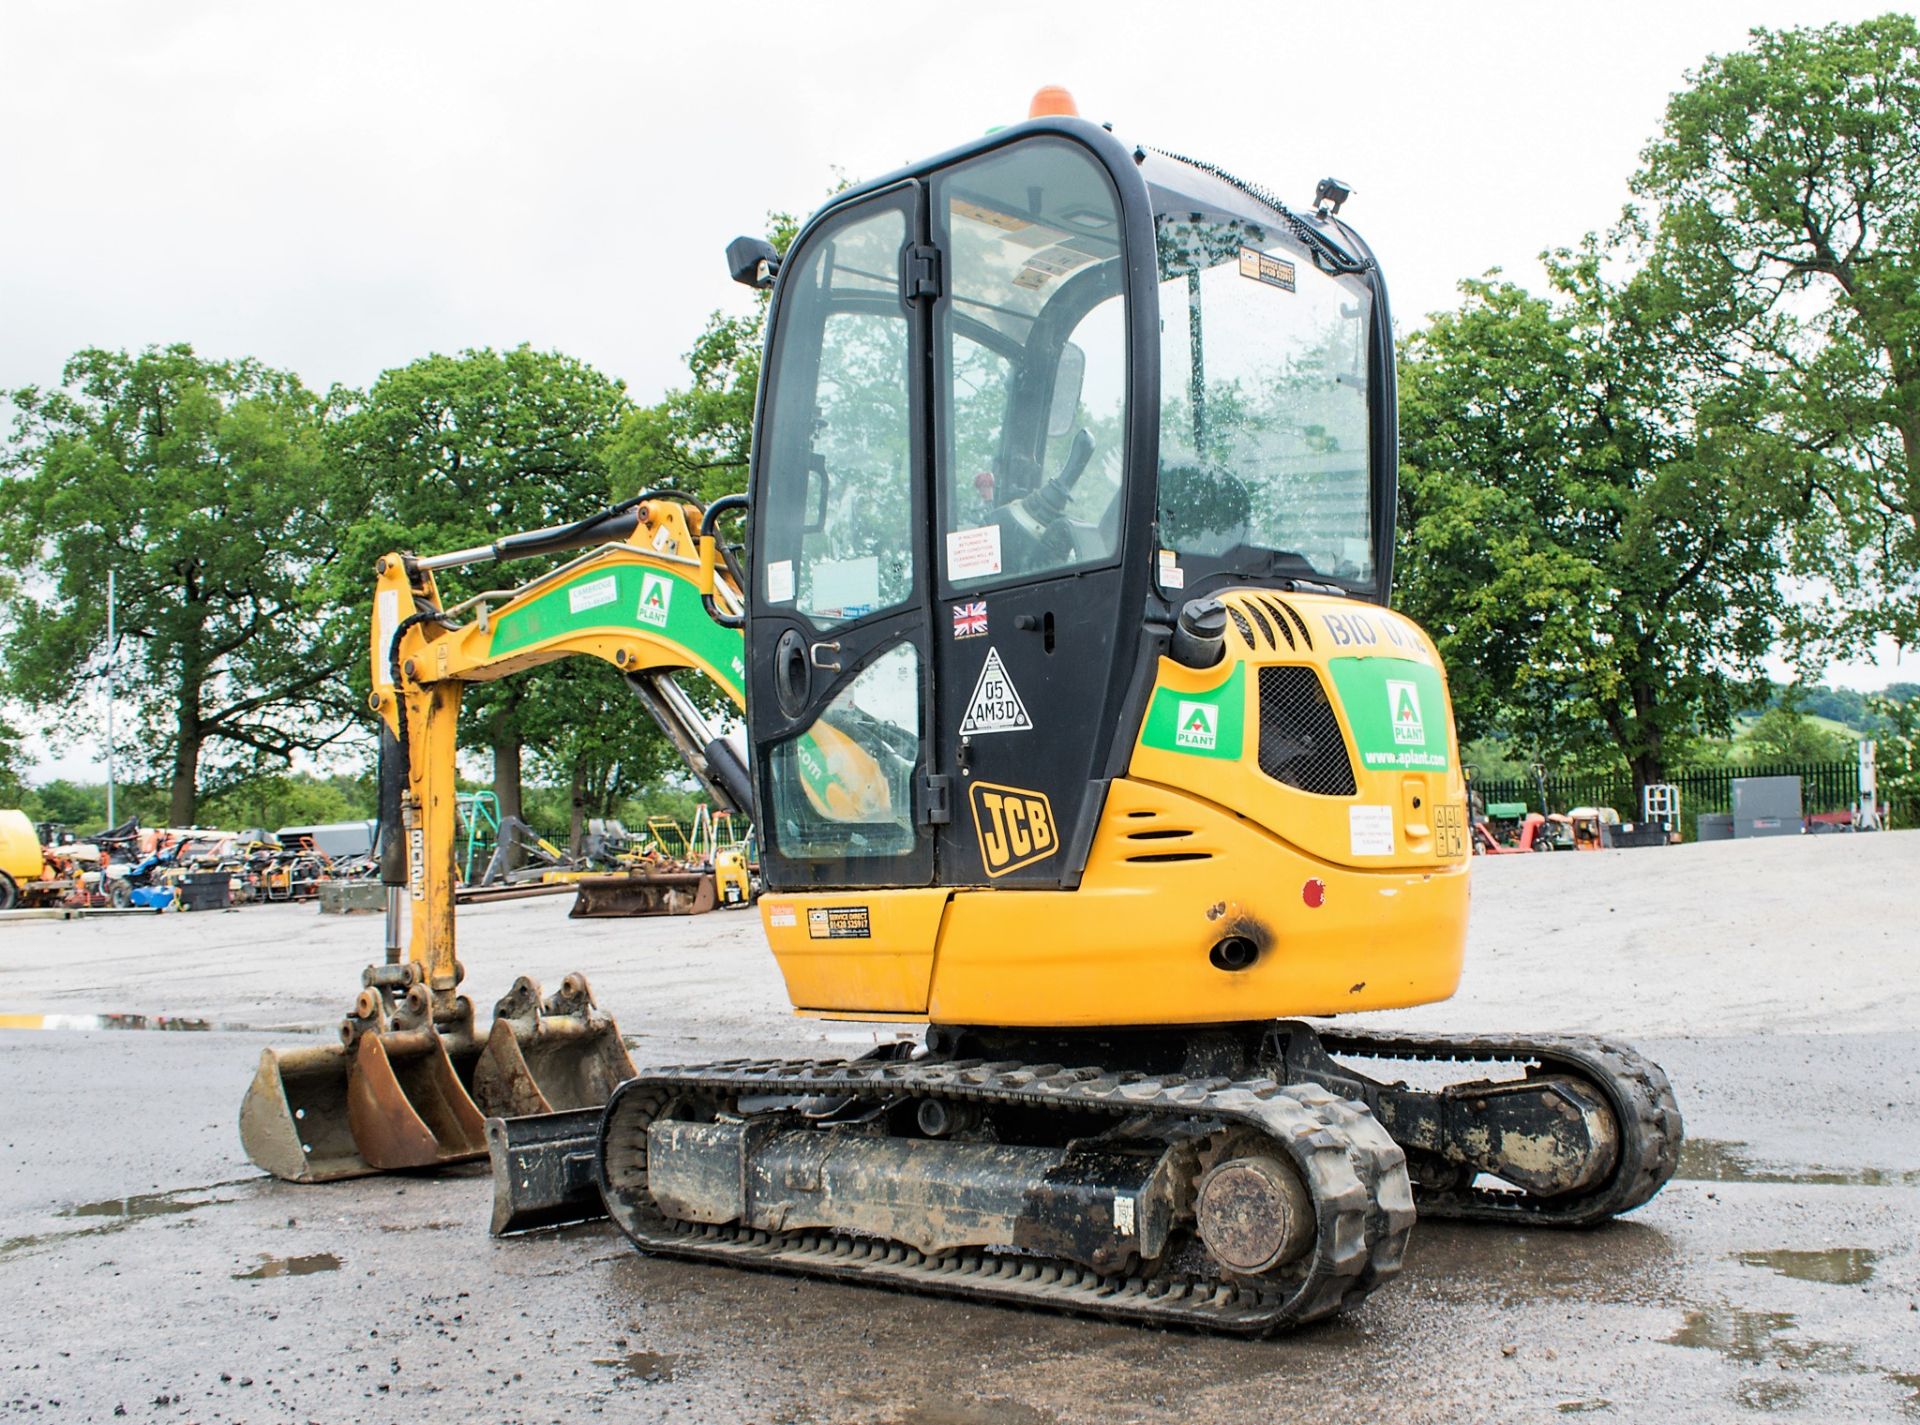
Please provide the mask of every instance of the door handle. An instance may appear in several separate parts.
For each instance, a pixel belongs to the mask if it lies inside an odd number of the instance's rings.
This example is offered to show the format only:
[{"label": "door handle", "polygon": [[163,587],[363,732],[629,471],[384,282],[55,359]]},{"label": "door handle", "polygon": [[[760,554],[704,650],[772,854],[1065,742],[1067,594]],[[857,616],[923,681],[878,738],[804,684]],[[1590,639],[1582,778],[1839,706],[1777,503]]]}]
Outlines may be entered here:
[{"label": "door handle", "polygon": [[822,656],[822,650],[839,653],[841,646],[837,640],[829,642],[816,642],[811,645],[809,651],[810,660],[815,668],[827,671],[839,672],[841,665],[837,658],[831,661],[825,660]]}]

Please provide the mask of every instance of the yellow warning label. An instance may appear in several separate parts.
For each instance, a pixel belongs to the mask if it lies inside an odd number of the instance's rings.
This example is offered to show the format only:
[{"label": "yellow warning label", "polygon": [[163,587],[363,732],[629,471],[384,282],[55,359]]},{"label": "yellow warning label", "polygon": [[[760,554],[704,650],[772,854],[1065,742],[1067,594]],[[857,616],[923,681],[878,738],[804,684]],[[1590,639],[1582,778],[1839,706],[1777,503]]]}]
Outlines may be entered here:
[{"label": "yellow warning label", "polygon": [[1296,269],[1292,263],[1266,255],[1253,248],[1241,247],[1239,254],[1239,271],[1242,276],[1290,291],[1296,291]]}]

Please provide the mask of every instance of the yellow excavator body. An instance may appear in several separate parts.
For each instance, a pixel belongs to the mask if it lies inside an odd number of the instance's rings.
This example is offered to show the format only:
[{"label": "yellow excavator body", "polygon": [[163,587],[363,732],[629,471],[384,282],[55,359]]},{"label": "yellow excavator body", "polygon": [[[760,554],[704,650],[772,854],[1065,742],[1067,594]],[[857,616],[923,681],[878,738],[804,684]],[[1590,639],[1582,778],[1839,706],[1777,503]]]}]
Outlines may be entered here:
[{"label": "yellow excavator body", "polygon": [[[1081,881],[1073,890],[903,889],[763,897],[761,917],[796,1008],[821,1017],[920,1016],[941,1024],[1129,1026],[1218,1023],[1399,1008],[1448,998],[1461,975],[1469,906],[1465,793],[1441,663],[1429,639],[1407,618],[1321,596],[1229,594],[1228,607],[1305,623],[1292,646],[1261,634],[1250,616],[1218,665],[1197,671],[1164,657],[1126,775],[1111,783]],[[1338,732],[1303,773],[1348,778],[1339,797],[1263,770],[1258,730],[1263,679],[1291,679]],[[970,787],[971,821],[986,864],[1037,865],[1060,853],[1060,839],[1045,794],[1012,786]]]},{"label": "yellow excavator body", "polygon": [[[744,237],[727,249],[735,279],[771,294],[747,493],[700,506],[653,490],[582,521],[445,554],[382,559],[373,618],[374,706],[384,725],[382,875],[389,888],[388,964],[370,967],[337,1051],[264,1058],[241,1121],[254,1160],[285,1177],[316,1179],[493,1154],[497,1233],[607,1213],[642,1251],[1151,1322],[1260,1334],[1333,1315],[1397,1272],[1418,1211],[1537,1228],[1593,1225],[1646,1202],[1675,1168],[1681,1121],[1664,1074],[1626,1047],[1588,1038],[1423,1035],[1309,1025],[1302,1019],[1441,1001],[1460,983],[1469,899],[1467,798],[1445,675],[1432,639],[1390,608],[1398,468],[1393,330],[1379,262],[1342,218],[1347,186],[1323,179],[1307,212],[1214,166],[1123,142],[1050,91],[1029,121],[834,197],[781,251]],[[618,667],[722,811],[754,817],[764,930],[798,1013],[927,1025],[924,1038],[848,1060],[754,1060],[636,1069],[579,975],[548,1000],[523,979],[478,1031],[454,951],[455,727],[462,687],[570,655]],[[587,550],[520,587],[442,604],[436,569]],[[703,672],[744,717],[743,752],[671,680]],[[1366,1072],[1364,1061],[1470,1064],[1469,1079],[1432,1088]],[[715,856],[714,884],[738,887],[746,868]]]}]

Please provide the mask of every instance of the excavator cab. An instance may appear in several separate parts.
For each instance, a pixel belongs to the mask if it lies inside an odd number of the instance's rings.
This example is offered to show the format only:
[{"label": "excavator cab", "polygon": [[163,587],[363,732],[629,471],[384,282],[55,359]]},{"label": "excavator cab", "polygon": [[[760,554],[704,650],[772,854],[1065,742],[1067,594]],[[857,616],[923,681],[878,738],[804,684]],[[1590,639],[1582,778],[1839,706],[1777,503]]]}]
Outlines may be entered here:
[{"label": "excavator cab", "polygon": [[[1209,808],[1138,793],[1137,744],[1158,752],[1175,788],[1216,773],[1203,802],[1250,815],[1275,835],[1316,856],[1368,871],[1420,866],[1426,881],[1401,905],[1425,942],[1363,992],[1357,1000],[1284,982],[1271,965],[1230,988],[1199,974],[1179,1010],[1190,1021],[1419,1002],[1452,992],[1465,913],[1463,795],[1437,656],[1416,628],[1379,609],[1390,591],[1396,452],[1391,324],[1379,265],[1336,211],[1347,190],[1329,180],[1306,214],[1217,168],[1133,146],[1079,117],[1049,114],[838,197],[805,226],[782,261],[742,240],[732,250],[736,275],[773,291],[748,506],[748,696],[767,890],[762,912],[797,1006],[828,1015],[953,1013],[1005,1022],[960,960],[943,995],[935,940],[952,893],[966,915],[986,913],[974,890],[1081,893],[1116,816],[1133,818],[1129,836],[1166,838],[1099,896],[1028,903],[1032,916],[1122,909],[1202,852],[1175,844]],[[827,807],[816,794],[822,745],[884,769],[859,798]],[[1245,934],[1196,921],[1201,964],[1224,941],[1270,942],[1283,910],[1247,910]],[[1349,724],[1389,775],[1356,785],[1338,709],[1349,678],[1356,690]],[[1167,1007],[1136,985],[1133,1004],[1070,1011],[1149,1023]],[[1194,915],[1221,904],[1232,861],[1264,858],[1252,841],[1192,897]],[[1032,963],[1007,966],[1001,994],[1018,998]],[[1396,731],[1382,712],[1389,684],[1404,686]],[[1140,970],[1178,951],[1139,943]],[[1361,824],[1330,796],[1364,803]],[[821,896],[868,891],[849,907]]]},{"label": "excavator cab", "polygon": [[[1380,603],[1389,585],[1394,464],[1392,367],[1384,285],[1363,245],[1329,210],[1302,218],[1212,169],[1120,143],[1097,125],[1060,116],[1028,123],[838,199],[810,222],[778,269],[750,503],[750,714],[758,756],[769,887],[1075,886],[1143,676],[1142,616],[1172,625],[1182,605],[1227,586],[1321,587]],[[865,805],[821,813],[797,734],[824,721],[892,770]],[[967,804],[973,784],[1017,787],[1042,813],[1007,818]]]}]

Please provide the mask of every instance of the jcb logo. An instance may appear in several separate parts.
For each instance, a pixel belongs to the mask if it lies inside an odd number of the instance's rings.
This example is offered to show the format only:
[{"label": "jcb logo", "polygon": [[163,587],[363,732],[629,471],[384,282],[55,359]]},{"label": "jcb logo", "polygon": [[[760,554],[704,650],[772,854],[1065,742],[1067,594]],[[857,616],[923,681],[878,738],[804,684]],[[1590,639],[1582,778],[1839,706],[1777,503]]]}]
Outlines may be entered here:
[{"label": "jcb logo", "polygon": [[970,787],[970,801],[986,874],[993,878],[1045,859],[1058,850],[1058,838],[1048,798],[1041,792],[978,781]]}]

